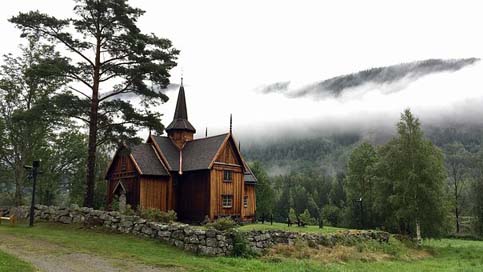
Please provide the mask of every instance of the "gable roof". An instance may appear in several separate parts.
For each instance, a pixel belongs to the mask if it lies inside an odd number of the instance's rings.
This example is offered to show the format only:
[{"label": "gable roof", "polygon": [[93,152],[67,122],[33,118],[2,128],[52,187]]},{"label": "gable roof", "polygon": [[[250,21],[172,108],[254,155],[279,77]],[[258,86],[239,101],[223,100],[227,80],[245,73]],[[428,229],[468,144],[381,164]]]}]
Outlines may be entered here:
[{"label": "gable roof", "polygon": [[182,171],[188,171],[210,169],[212,162],[225,141],[229,134],[223,134],[219,135],[205,138],[202,138],[187,142],[184,147],[182,152],[183,154],[183,162]]},{"label": "gable roof", "polygon": [[151,136],[151,138],[154,142],[157,147],[158,151],[160,151],[161,155],[166,161],[167,165],[167,168],[171,171],[179,171],[179,150],[178,148],[170,138],[165,136]]},{"label": "gable roof", "polygon": [[140,169],[142,175],[149,175],[166,176],[170,176],[166,168],[163,164],[160,159],[157,155],[152,145],[147,143],[143,144],[135,145],[130,148],[132,157],[137,165]]},{"label": "gable roof", "polygon": [[[213,161],[229,135],[228,133],[205,138],[195,139],[186,143],[182,151],[182,171],[190,171],[210,169]],[[179,171],[180,169],[179,162],[180,164],[180,151],[170,138],[165,136],[152,136],[152,138],[159,149],[162,155],[166,160],[168,164],[168,169],[171,171]]]}]

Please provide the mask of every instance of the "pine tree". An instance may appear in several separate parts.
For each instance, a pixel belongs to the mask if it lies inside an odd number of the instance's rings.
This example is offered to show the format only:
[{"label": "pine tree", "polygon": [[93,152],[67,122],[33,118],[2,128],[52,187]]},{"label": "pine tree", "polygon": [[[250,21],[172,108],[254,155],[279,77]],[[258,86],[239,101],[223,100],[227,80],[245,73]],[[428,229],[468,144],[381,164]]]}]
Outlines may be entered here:
[{"label": "pine tree", "polygon": [[[169,71],[176,65],[175,61],[179,51],[173,48],[170,40],[160,38],[153,34],[145,34],[135,25],[144,12],[127,4],[127,0],[75,0],[76,4],[74,8],[75,18],[60,19],[35,11],[20,14],[10,19],[22,32],[21,37],[37,37],[52,45],[58,45],[64,48],[63,55],[51,61],[49,71],[53,74],[60,75],[71,81],[70,90],[57,98],[56,106],[64,108],[64,114],[85,122],[89,132],[86,166],[86,189],[84,205],[92,208],[94,201],[96,158],[97,148],[103,144],[116,142],[134,137],[140,127],[149,127],[161,134],[164,128],[160,120],[160,114],[151,111],[149,106],[156,106],[168,99],[164,94],[149,87],[147,81],[164,89],[169,83]],[[125,94],[135,95],[141,99],[143,110],[136,109],[129,101],[122,99]]]}]

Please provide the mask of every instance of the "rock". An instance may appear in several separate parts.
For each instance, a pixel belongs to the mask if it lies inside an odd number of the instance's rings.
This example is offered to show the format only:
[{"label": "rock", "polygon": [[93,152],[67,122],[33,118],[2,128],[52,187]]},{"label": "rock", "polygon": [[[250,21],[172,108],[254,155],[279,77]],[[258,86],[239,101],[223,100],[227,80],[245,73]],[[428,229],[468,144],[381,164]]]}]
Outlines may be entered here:
[{"label": "rock", "polygon": [[143,234],[150,235],[153,233],[153,230],[150,228],[146,226],[144,226],[141,231]]},{"label": "rock", "polygon": [[175,246],[179,248],[183,248],[184,247],[184,243],[183,241],[175,240],[174,243]]},{"label": "rock", "polygon": [[62,216],[59,218],[59,222],[60,222],[64,224],[71,224],[72,222],[72,217],[66,216]]},{"label": "rock", "polygon": [[218,243],[218,241],[214,238],[207,238],[206,241],[206,246],[211,247],[216,247]]},{"label": "rock", "polygon": [[179,240],[183,240],[184,238],[184,232],[181,230],[177,230],[173,232],[172,233],[172,237],[175,239]]},{"label": "rock", "polygon": [[199,250],[198,251],[201,255],[210,256],[216,256],[216,249],[211,247],[203,246],[199,246]]},{"label": "rock", "polygon": [[212,238],[216,237],[217,233],[216,230],[211,229],[207,229],[209,230],[206,230],[206,237]]}]

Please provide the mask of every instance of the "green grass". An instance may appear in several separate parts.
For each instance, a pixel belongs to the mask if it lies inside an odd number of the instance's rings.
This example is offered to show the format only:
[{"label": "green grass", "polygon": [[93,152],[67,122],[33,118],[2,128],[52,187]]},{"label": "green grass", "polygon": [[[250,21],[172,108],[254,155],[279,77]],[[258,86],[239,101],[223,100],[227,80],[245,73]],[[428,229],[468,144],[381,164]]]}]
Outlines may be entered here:
[{"label": "green grass", "polygon": [[[100,256],[123,259],[163,267],[179,267],[189,271],[483,271],[483,241],[451,240],[447,239],[426,241],[425,245],[435,256],[424,259],[414,261],[404,261],[400,260],[373,262],[349,261],[342,263],[325,264],[309,259],[300,259],[275,258],[266,260],[262,259],[245,259],[226,257],[212,258],[196,256],[156,241],[147,240],[127,235],[108,233],[83,229],[70,226],[42,224],[38,224],[35,228],[30,228],[20,225],[14,227],[8,226],[0,226],[0,235],[10,235],[34,241],[38,240],[53,243],[76,252],[96,254]],[[19,268],[12,271],[23,271]],[[0,260],[6,258],[0,255]],[[244,226],[246,230],[251,226]],[[4,271],[1,265],[0,271]]]},{"label": "green grass", "polygon": [[23,261],[22,261],[15,257],[1,251],[0,252],[0,271],[5,272],[26,272],[35,271],[34,267],[27,263]]},{"label": "green grass", "polygon": [[311,225],[304,227],[299,227],[295,225],[288,227],[287,224],[281,223],[274,223],[271,226],[270,223],[261,224],[260,222],[256,224],[248,224],[238,228],[243,231],[258,230],[278,230],[295,232],[316,233],[333,233],[339,231],[345,230],[347,229],[328,226],[324,226],[322,229],[317,226]]}]

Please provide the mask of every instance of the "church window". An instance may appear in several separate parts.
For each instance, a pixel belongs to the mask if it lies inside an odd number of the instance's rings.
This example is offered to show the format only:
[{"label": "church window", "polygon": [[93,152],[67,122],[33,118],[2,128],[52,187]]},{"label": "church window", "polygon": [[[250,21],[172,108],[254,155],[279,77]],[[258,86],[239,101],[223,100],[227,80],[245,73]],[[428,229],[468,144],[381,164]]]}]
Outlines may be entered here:
[{"label": "church window", "polygon": [[224,170],[224,181],[227,182],[231,182],[232,180],[232,171],[228,170]]},{"label": "church window", "polygon": [[222,195],[222,207],[225,208],[231,208],[232,206],[233,200],[233,196],[231,195]]},{"label": "church window", "polygon": [[248,196],[245,195],[243,199],[243,204],[246,209],[248,206]]}]

